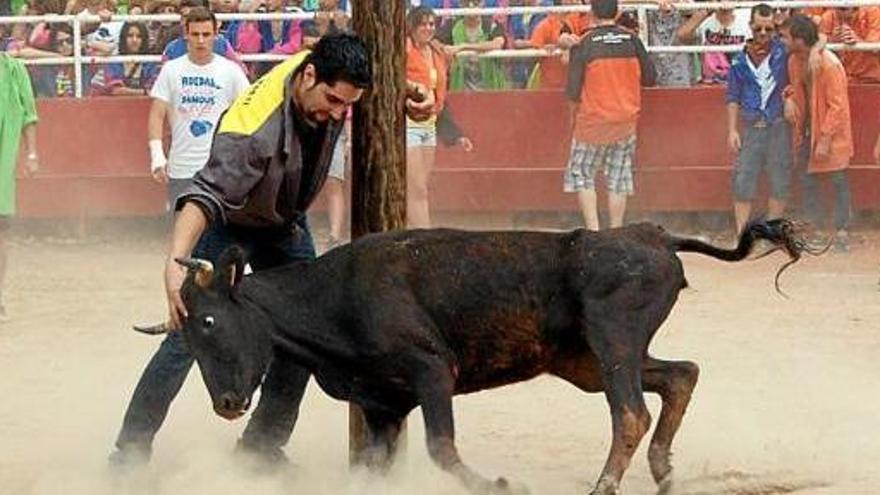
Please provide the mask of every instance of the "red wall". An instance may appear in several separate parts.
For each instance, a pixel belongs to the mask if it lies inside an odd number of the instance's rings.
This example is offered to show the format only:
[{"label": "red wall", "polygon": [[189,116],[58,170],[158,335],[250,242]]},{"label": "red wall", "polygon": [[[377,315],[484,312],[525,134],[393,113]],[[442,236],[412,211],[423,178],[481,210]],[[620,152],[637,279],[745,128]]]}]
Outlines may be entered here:
[{"label": "red wall", "polygon": [[[475,151],[467,154],[456,148],[440,148],[432,184],[432,207],[439,211],[528,211],[577,209],[573,195],[562,194],[562,173],[570,144],[566,122],[566,103],[559,93],[531,92],[454,94],[449,102],[461,126],[475,143]],[[146,135],[147,99],[138,98],[94,98],[81,100],[59,99],[39,101],[39,141],[42,169],[38,176],[19,181],[19,210],[25,217],[158,215],[164,207],[164,190],[149,179]],[[631,205],[642,210],[725,210],[730,208],[730,156],[726,149],[725,113],[722,88],[664,89],[645,90],[636,161],[636,193]],[[856,208],[880,208],[880,169],[869,157],[880,126],[880,86],[853,86],[850,93],[856,153],[850,175]]]}]

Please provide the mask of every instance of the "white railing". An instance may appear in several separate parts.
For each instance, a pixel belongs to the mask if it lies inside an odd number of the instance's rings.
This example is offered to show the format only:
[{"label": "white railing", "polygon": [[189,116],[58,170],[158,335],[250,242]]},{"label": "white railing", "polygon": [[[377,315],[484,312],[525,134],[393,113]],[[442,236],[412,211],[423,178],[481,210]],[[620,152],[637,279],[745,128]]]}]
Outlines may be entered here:
[{"label": "white railing", "polygon": [[[124,62],[161,62],[161,55],[92,56],[82,54],[82,23],[99,23],[102,19],[97,15],[80,14],[73,15],[17,16],[0,17],[0,24],[39,23],[43,22],[73,24],[73,57],[45,57],[22,60],[27,65],[74,65],[76,98],[82,97],[82,64],[97,65]],[[673,8],[684,11],[718,9],[750,8],[761,3],[765,3],[773,8],[840,7],[880,6],[880,0],[779,0],[764,2],[756,1],[676,3]],[[620,8],[637,12],[642,37],[648,51],[654,53],[682,53],[735,52],[742,49],[742,45],[703,45],[649,46],[645,37],[647,33],[647,12],[660,10],[658,3],[624,3]],[[451,17],[475,15],[492,16],[550,13],[567,13],[590,12],[590,5],[572,5],[568,6],[435,9],[436,15]],[[502,49],[483,52],[463,51],[455,55],[461,57],[506,58],[531,58],[554,57],[562,54],[563,50],[533,49]],[[306,20],[314,18],[315,12],[299,13],[250,13],[216,14],[219,21],[235,20]],[[180,16],[176,14],[153,14],[149,15],[112,15],[111,21],[169,22],[180,21]],[[880,42],[861,42],[854,44],[829,43],[828,48],[835,50],[880,51]],[[286,59],[286,54],[242,54],[241,59],[246,62],[261,61],[280,61]]]}]

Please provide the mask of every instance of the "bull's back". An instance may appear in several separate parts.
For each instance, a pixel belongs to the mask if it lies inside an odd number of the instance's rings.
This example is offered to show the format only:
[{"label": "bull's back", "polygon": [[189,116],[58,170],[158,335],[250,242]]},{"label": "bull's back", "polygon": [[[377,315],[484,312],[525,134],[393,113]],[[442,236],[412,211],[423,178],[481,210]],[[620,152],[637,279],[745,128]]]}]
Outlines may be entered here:
[{"label": "bull's back", "polygon": [[[650,242],[653,230],[635,228],[607,233],[595,233],[582,230],[562,233],[523,232],[468,232],[442,229],[402,232],[369,238],[355,244],[352,251],[353,275],[368,293],[367,300],[381,304],[389,316],[402,315],[412,319],[414,337],[437,336],[452,354],[458,368],[460,393],[531,378],[546,371],[559,353],[581,353],[588,349],[582,331],[583,304],[587,299],[611,292],[626,278],[619,260],[628,260],[624,265],[646,264],[640,260],[655,251],[665,256],[663,244]],[[645,270],[656,270],[658,266],[646,266]]]}]

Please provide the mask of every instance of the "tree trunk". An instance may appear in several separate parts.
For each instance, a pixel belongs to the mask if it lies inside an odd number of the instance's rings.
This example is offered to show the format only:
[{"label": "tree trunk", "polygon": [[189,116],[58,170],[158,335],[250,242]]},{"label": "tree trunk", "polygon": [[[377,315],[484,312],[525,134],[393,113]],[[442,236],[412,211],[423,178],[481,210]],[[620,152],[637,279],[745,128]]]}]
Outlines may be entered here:
[{"label": "tree trunk", "polygon": [[356,238],[369,233],[405,228],[405,119],[404,106],[405,84],[405,6],[403,0],[354,0],[353,28],[366,42],[373,61],[373,86],[355,108],[352,129],[352,237]]},{"label": "tree trunk", "polygon": [[[372,59],[373,85],[355,107],[352,124],[352,186],[351,237],[355,239],[369,233],[405,228],[406,161],[405,130],[405,0],[353,0],[353,29],[365,40]],[[349,458],[351,464],[362,464],[365,460],[366,431],[362,411],[352,404],[349,411]],[[403,426],[397,445],[404,443],[405,431]]]}]

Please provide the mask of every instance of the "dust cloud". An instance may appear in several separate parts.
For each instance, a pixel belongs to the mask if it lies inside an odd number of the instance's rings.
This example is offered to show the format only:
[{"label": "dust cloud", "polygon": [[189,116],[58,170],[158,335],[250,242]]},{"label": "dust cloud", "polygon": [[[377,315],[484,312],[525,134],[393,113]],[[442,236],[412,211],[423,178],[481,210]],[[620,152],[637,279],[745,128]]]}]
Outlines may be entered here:
[{"label": "dust cloud", "polygon": [[[454,480],[432,466],[425,451],[421,417],[410,416],[406,455],[386,478],[347,469],[347,405],[327,398],[311,383],[288,453],[293,466],[276,476],[256,476],[242,466],[232,449],[245,421],[230,423],[215,416],[197,372],[192,373],[158,437],[151,466],[129,476],[113,475],[106,462],[129,395],[140,373],[159,341],[127,330],[133,322],[149,322],[164,314],[160,275],[163,247],[159,240],[60,243],[19,238],[13,242],[6,301],[11,320],[0,327],[0,493],[37,495],[262,493],[455,495],[465,493]],[[866,232],[852,253],[804,261],[783,275],[783,285],[791,299],[783,299],[774,292],[772,278],[782,259],[775,257],[732,265],[689,255],[683,257],[690,284],[651,347],[657,357],[694,360],[701,366],[700,382],[673,449],[679,494],[870,494],[880,485],[880,436],[875,429],[880,403],[876,388],[880,347],[876,235]],[[458,444],[464,459],[480,472],[525,483],[534,494],[582,493],[589,490],[603,466],[610,441],[610,424],[604,397],[582,393],[551,377],[456,399]],[[654,493],[646,460],[646,438],[624,479],[624,494]],[[659,400],[647,396],[654,420],[659,416]]]}]

